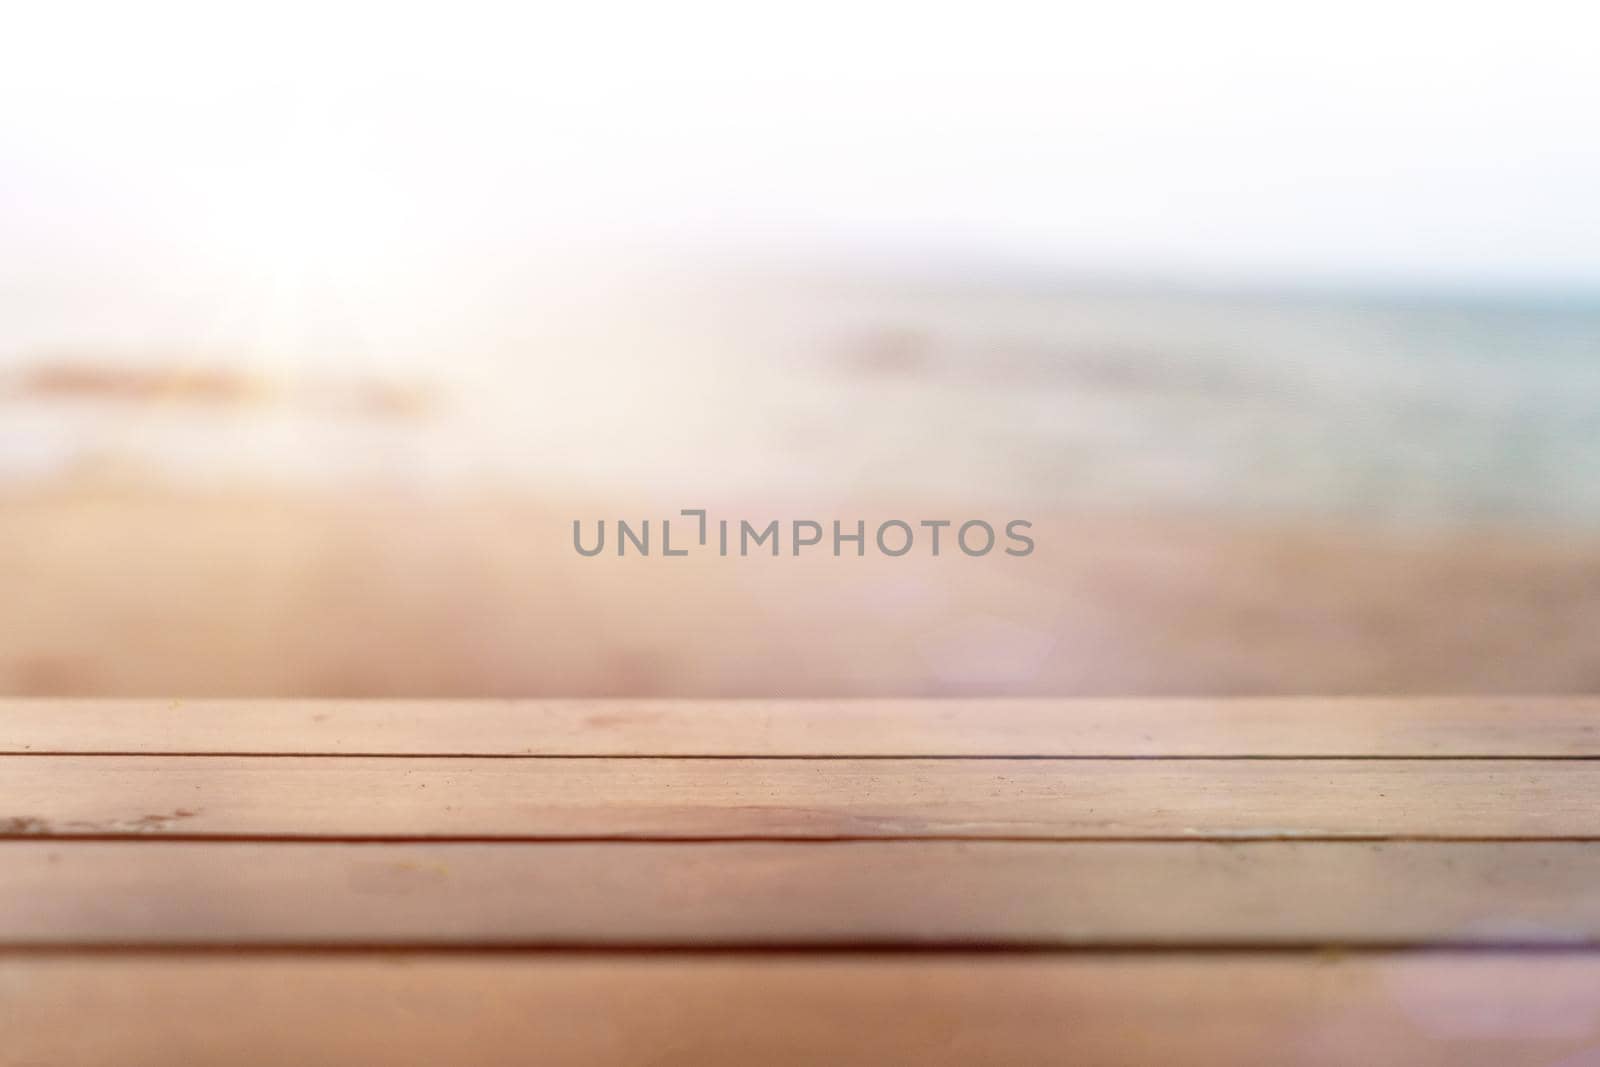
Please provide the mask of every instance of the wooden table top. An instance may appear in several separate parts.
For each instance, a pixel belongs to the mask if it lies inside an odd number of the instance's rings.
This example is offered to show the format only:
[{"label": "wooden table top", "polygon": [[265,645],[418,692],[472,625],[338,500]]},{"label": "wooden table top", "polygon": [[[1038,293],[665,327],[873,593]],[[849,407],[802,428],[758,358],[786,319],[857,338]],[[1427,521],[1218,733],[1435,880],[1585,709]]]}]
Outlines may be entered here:
[{"label": "wooden table top", "polygon": [[1600,1064],[1600,699],[1481,700],[459,701],[0,701],[0,1064],[614,1063]]}]

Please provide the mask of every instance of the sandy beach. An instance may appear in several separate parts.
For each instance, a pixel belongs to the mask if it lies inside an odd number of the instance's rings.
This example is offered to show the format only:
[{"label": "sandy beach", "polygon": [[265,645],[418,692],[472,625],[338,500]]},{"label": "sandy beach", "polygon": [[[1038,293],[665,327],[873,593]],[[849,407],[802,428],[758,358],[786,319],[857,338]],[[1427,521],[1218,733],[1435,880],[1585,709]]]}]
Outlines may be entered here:
[{"label": "sandy beach", "polygon": [[1600,627],[1600,539],[1501,532],[1387,533],[1305,525],[1102,515],[1036,516],[1037,553],[1027,558],[579,558],[569,544],[572,516],[606,514],[603,504],[504,494],[344,496],[265,488],[225,491],[66,482],[54,487],[8,490],[0,501],[0,688],[17,695],[444,697],[532,695],[776,696],[1582,692],[1600,685],[1592,638]]}]

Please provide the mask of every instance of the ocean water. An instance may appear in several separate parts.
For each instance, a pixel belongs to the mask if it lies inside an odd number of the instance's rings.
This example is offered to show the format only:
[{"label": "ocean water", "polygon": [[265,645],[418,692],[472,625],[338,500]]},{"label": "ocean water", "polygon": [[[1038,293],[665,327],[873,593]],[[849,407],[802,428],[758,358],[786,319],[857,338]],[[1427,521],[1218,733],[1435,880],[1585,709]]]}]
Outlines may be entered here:
[{"label": "ocean water", "polygon": [[793,376],[779,406],[791,441],[823,468],[848,468],[870,481],[1034,500],[1051,507],[1147,507],[1398,523],[1600,525],[1600,302],[1339,295],[1211,295],[1150,292],[1060,293],[990,289],[844,295],[799,308],[785,325],[794,342],[771,338]]},{"label": "ocean water", "polygon": [[[229,407],[88,398],[32,398],[17,388],[31,354],[0,353],[12,387],[0,400],[0,478],[46,480],[91,463],[112,462],[182,480],[265,479],[350,485],[482,485],[564,493],[600,490],[680,499],[801,498],[825,507],[842,501],[937,501],[963,508],[1172,511],[1229,517],[1290,517],[1377,524],[1600,526],[1600,300],[1341,294],[1229,294],[985,282],[901,284],[817,279],[692,285],[572,311],[534,305],[526,319],[405,360],[438,399],[425,416],[352,413],[320,404]],[[343,372],[336,352],[272,365],[276,374]]]}]

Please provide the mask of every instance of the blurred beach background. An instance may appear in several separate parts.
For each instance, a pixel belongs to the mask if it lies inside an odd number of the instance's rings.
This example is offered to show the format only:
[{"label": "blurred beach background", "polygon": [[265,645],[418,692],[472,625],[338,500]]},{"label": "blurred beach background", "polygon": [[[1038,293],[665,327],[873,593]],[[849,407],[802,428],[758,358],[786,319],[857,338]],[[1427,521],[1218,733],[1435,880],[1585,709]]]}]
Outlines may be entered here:
[{"label": "blurred beach background", "polygon": [[[440,23],[368,4],[221,18],[204,5],[32,10],[0,47],[0,694],[184,696],[789,696],[1582,692],[1600,687],[1600,147],[1600,90],[1582,6],[1346,5],[1316,13],[1233,3],[1001,7],[960,17],[892,4],[795,13],[781,26],[740,7],[541,14],[496,8]],[[665,517],[695,506],[732,519],[1031,519],[1038,548],[1030,557],[581,558],[571,548],[571,522]]]}]

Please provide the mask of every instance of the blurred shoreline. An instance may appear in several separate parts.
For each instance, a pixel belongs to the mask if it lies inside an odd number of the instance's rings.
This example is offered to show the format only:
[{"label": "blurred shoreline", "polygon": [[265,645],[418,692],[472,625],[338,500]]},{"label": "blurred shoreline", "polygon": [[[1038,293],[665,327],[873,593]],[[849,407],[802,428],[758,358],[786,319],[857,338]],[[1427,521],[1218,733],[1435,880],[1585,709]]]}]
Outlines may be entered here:
[{"label": "blurred shoreline", "polygon": [[[0,692],[39,695],[218,696],[847,696],[1576,692],[1600,690],[1600,478],[1600,305],[1345,299],[944,281],[835,278],[655,281],[521,295],[497,327],[431,354],[311,346],[278,352],[181,346],[8,354],[0,393]],[[1029,557],[583,559],[570,548],[570,522],[670,514],[689,506],[751,519],[1028,518],[1039,548]]]},{"label": "blurred shoreline", "polygon": [[84,466],[107,465],[206,487],[271,481],[320,489],[499,487],[514,493],[650,488],[668,492],[937,498],[1063,513],[1144,510],[1257,522],[1314,521],[1389,529],[1600,528],[1600,311],[1600,303],[1180,291],[1110,287],[1063,290],[986,282],[756,277],[635,280],[613,293],[572,286],[520,307],[501,329],[433,352],[351,354],[337,347],[290,352],[186,348],[10,353],[0,363],[0,482],[45,482]]}]

